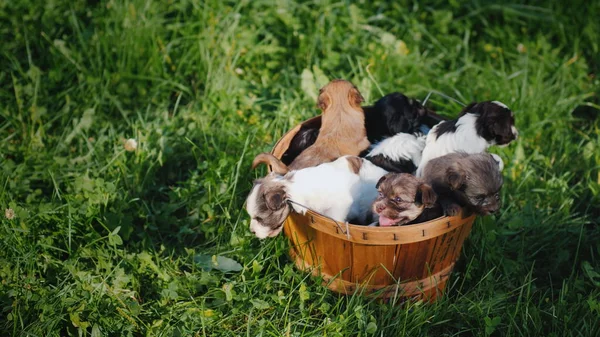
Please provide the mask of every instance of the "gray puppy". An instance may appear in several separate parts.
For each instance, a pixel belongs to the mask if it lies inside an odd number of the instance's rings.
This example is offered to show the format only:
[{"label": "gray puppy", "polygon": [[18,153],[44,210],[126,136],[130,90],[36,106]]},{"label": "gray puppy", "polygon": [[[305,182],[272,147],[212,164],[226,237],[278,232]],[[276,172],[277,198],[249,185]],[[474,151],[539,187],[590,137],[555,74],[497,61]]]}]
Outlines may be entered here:
[{"label": "gray puppy", "polygon": [[463,207],[466,209],[467,213],[474,212],[480,215],[486,215],[497,212],[501,205],[499,193],[503,183],[503,179],[499,168],[499,163],[489,153],[469,154],[460,152],[448,154],[431,160],[424,169],[422,178],[426,183],[430,184],[437,195],[445,214],[451,216],[458,215]]}]

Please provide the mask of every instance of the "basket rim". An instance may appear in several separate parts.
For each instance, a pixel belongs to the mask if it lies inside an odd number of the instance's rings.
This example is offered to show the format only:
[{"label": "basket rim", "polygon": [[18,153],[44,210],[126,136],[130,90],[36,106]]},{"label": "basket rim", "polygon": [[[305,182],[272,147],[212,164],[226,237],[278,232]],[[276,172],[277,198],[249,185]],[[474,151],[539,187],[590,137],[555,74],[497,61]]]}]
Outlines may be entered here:
[{"label": "basket rim", "polygon": [[472,215],[465,217],[459,215],[450,217],[445,216],[426,222],[410,225],[385,227],[377,226],[366,226],[347,223],[337,223],[312,210],[308,210],[304,215],[299,213],[293,212],[288,216],[295,216],[307,218],[306,224],[315,230],[350,242],[369,245],[393,245],[413,243],[432,239],[452,231],[474,221],[476,215]]},{"label": "basket rim", "polygon": [[[335,221],[315,211],[308,209],[305,215],[294,213],[300,216],[307,216],[310,220],[308,222],[311,227],[322,232],[353,242],[367,244],[398,244],[415,242],[427,240],[446,233],[455,229],[475,219],[476,215],[474,214],[467,215],[462,212],[455,216],[444,216],[425,222],[409,225],[384,227],[378,226],[373,227],[360,225],[339,221]],[[282,156],[294,136],[304,124],[314,122],[321,119],[321,114],[310,118],[299,123],[280,137],[271,150],[271,154],[278,158]],[[267,166],[268,171],[272,172],[271,166]],[[280,149],[285,145],[285,149]]]}]

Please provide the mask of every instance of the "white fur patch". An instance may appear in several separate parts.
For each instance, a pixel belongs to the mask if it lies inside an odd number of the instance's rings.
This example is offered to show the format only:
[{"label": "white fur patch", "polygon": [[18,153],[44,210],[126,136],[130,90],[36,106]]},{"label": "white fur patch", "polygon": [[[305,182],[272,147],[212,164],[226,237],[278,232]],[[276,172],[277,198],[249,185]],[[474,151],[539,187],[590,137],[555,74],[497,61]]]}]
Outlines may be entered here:
[{"label": "white fur patch", "polygon": [[387,138],[376,144],[374,146],[367,156],[372,157],[378,155],[383,155],[394,161],[405,160],[411,160],[414,165],[418,167],[421,160],[421,156],[424,148],[425,148],[426,136],[415,137],[415,135],[404,133],[399,133],[391,137]]},{"label": "white fur patch", "polygon": [[258,190],[260,185],[259,184],[255,184],[246,200],[246,207],[247,211],[251,216],[255,215],[258,211],[257,203],[256,201],[258,197]]},{"label": "white fur patch", "polygon": [[359,173],[359,183],[351,188],[351,192],[353,195],[353,201],[347,217],[349,219],[356,219],[360,224],[365,224],[368,216],[371,212],[371,205],[378,195],[378,191],[375,186],[381,177],[388,173],[387,171],[367,160],[363,160],[363,164]]},{"label": "white fur patch", "polygon": [[493,101],[491,102],[503,108],[511,110],[503,103],[498,101],[497,101]]},{"label": "white fur patch", "polygon": [[502,158],[496,154],[491,153],[491,155],[496,162],[497,162],[499,167],[499,171],[503,171],[504,165]]},{"label": "white fur patch", "polygon": [[258,221],[252,219],[250,223],[250,227],[253,232],[257,238],[262,239],[274,236],[273,233],[276,235],[280,232],[282,227],[275,231],[272,231],[269,227],[261,225]]}]

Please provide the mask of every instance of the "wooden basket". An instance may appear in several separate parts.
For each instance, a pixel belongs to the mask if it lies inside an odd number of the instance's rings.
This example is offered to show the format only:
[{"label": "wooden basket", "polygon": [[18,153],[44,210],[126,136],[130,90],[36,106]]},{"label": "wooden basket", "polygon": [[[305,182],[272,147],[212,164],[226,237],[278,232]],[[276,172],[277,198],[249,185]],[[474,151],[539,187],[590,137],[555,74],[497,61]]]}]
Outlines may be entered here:
[{"label": "wooden basket", "polygon": [[[290,255],[298,268],[322,277],[325,285],[333,291],[344,294],[352,294],[356,292],[388,299],[394,297],[401,299],[421,299],[433,302],[442,294],[450,274],[459,256],[465,238],[469,235],[475,216],[464,217],[460,216],[444,217],[414,225],[386,227],[369,227],[338,222],[310,210],[304,215],[292,211],[284,223],[284,232],[291,242]],[[320,127],[320,116],[316,116],[295,127],[283,136],[275,146],[272,152],[278,159],[283,156],[295,134],[302,128]]]}]

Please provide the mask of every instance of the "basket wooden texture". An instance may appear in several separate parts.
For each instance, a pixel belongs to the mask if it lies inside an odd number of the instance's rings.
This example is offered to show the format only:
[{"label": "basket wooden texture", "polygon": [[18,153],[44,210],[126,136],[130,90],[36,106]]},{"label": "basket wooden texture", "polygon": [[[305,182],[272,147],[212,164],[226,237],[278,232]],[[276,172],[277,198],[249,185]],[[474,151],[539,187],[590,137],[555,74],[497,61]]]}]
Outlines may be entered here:
[{"label": "basket wooden texture", "polygon": [[[443,293],[449,276],[459,256],[465,238],[469,235],[475,216],[464,217],[460,216],[444,217],[414,225],[386,227],[369,227],[338,222],[315,212],[309,211],[304,215],[292,212],[285,221],[284,232],[291,244],[290,255],[298,268],[322,277],[325,285],[333,291],[344,294],[360,293],[387,299],[396,297],[402,300],[411,299],[421,299],[433,302]],[[320,116],[316,116],[295,127],[283,136],[275,146],[272,152],[276,157],[282,158],[292,139],[301,127],[320,127]]]}]

